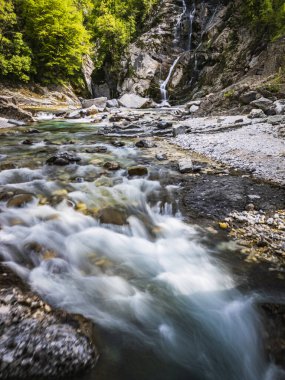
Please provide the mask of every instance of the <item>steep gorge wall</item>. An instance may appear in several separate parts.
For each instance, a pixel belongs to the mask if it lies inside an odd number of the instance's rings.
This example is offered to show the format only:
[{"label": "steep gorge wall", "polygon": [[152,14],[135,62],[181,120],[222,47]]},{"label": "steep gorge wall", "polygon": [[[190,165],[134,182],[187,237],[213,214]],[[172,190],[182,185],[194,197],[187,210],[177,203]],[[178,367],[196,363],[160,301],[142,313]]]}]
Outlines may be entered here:
[{"label": "steep gorge wall", "polygon": [[[172,103],[183,103],[189,100],[204,97],[212,93],[232,94],[238,88],[247,89],[265,82],[285,65],[285,40],[281,38],[277,41],[268,43],[266,37],[258,39],[250,26],[245,21],[240,11],[240,1],[233,2],[226,0],[185,1],[188,8],[195,7],[195,16],[193,22],[191,50],[185,48],[187,39],[189,39],[189,19],[180,17],[183,11],[183,0],[162,0],[156,12],[145,27],[146,32],[141,35],[128,49],[122,59],[120,71],[117,78],[117,90],[119,94],[128,93],[136,93],[142,96],[149,96],[158,102],[160,101],[160,86],[167,76],[174,61],[179,55],[180,58],[172,73],[168,86],[169,98]],[[179,26],[179,42],[175,41]]]}]

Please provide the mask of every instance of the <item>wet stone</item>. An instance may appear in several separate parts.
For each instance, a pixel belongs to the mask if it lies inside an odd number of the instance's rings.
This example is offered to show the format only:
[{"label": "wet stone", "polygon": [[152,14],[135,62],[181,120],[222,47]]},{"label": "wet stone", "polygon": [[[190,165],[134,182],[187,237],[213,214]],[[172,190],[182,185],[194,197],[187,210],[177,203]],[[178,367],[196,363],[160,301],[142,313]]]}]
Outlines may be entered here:
[{"label": "wet stone", "polygon": [[23,207],[27,204],[35,200],[35,198],[33,194],[28,194],[28,193],[26,194],[20,194],[16,195],[7,202],[7,207],[12,208],[19,208]]},{"label": "wet stone", "polygon": [[1,329],[0,344],[0,379],[6,379],[10,378],[19,379],[27,379],[34,378],[49,379],[52,377],[57,377],[68,376],[79,372],[90,367],[96,363],[96,352],[88,337],[82,334],[79,328],[79,323],[74,319],[71,324],[68,324],[67,319],[54,313],[49,305],[43,303],[38,297],[31,295],[27,295],[16,288],[10,288],[0,291],[0,304],[6,304],[1,307],[0,320]]},{"label": "wet stone", "polygon": [[24,145],[33,145],[33,141],[29,139],[25,140],[21,143]]},{"label": "wet stone", "polygon": [[148,174],[148,169],[144,166],[132,166],[134,167],[129,167],[128,170],[128,175],[131,176],[143,176]]},{"label": "wet stone", "polygon": [[15,167],[17,166],[13,163],[3,163],[1,164],[0,165],[0,171],[5,170],[9,170],[17,168]]},{"label": "wet stone", "polygon": [[90,148],[86,149],[85,152],[90,154],[99,153],[107,153],[108,151],[107,147],[103,146],[96,146],[98,147]]},{"label": "wet stone", "polygon": [[124,147],[125,145],[125,143],[119,140],[115,140],[111,141],[111,144],[115,147]]},{"label": "wet stone", "polygon": [[127,217],[128,217],[125,211],[120,209],[111,207],[107,207],[99,211],[98,216],[100,223],[104,224],[108,224],[123,225],[127,224]]},{"label": "wet stone", "polygon": [[151,148],[156,147],[156,144],[153,142],[149,140],[141,140],[135,143],[136,147],[141,148]]},{"label": "wet stone", "polygon": [[173,125],[173,123],[171,122],[165,121],[161,121],[159,122],[154,126],[158,129],[161,130],[163,130],[168,129],[172,127]]},{"label": "wet stone", "polygon": [[158,153],[156,154],[156,158],[158,161],[162,161],[167,160],[167,155],[164,153]]},{"label": "wet stone", "polygon": [[121,167],[119,163],[115,161],[108,161],[102,166],[106,169],[110,171],[115,171],[120,169]]},{"label": "wet stone", "polygon": [[49,158],[46,162],[48,165],[52,165],[65,166],[73,163],[77,163],[81,161],[81,158],[80,158],[73,154],[68,152],[61,152]]}]

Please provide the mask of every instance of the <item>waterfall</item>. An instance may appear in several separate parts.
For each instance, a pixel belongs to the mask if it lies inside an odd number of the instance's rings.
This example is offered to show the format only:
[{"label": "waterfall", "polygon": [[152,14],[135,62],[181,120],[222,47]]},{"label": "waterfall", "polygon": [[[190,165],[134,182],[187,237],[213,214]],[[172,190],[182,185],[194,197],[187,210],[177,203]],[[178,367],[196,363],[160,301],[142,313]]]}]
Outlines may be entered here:
[{"label": "waterfall", "polygon": [[186,17],[188,22],[189,27],[188,38],[186,49],[180,54],[178,56],[175,60],[171,66],[168,74],[166,79],[162,82],[160,86],[161,98],[161,106],[169,106],[168,99],[168,91],[167,89],[175,69],[182,56],[185,51],[190,51],[191,53],[192,48],[193,28],[193,24],[196,12],[195,1],[192,5],[191,10],[187,5],[186,0],[183,0],[183,9],[181,14],[179,15],[175,29],[175,34],[174,43],[177,47],[182,38],[182,35],[181,31],[183,21]]},{"label": "waterfall", "polygon": [[167,87],[172,76],[172,74],[178,63],[180,59],[181,55],[179,55],[173,63],[171,67],[167,77],[160,87],[162,103],[160,103],[164,106],[165,106],[169,105],[168,100],[168,94]]},{"label": "waterfall", "polygon": [[192,45],[193,29],[193,23],[195,16],[196,10],[195,5],[194,3],[193,8],[189,14],[189,39],[188,50],[191,51],[192,49]]}]

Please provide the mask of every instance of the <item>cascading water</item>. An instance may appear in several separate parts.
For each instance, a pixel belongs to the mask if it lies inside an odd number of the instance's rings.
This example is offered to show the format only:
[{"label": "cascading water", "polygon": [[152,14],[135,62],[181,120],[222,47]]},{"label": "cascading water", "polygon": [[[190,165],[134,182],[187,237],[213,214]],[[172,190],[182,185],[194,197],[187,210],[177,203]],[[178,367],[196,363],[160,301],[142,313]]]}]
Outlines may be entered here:
[{"label": "cascading water", "polygon": [[180,53],[171,66],[167,78],[160,84],[161,100],[161,106],[169,106],[168,99],[168,93],[167,89],[171,79],[174,71],[182,56],[185,51],[190,51],[191,53],[192,48],[193,28],[193,24],[195,16],[196,10],[195,3],[194,1],[191,7],[188,6],[186,0],[183,0],[183,10],[178,19],[175,30],[175,35],[174,42],[175,46],[179,46],[183,37],[183,26],[185,19],[187,22],[187,27],[189,30],[187,34],[187,39],[186,44],[183,48],[184,52]]},{"label": "cascading water", "polygon": [[[235,283],[226,269],[201,242],[197,229],[184,223],[179,216],[173,216],[173,187],[167,188],[170,201],[168,207],[150,200],[154,194],[156,199],[162,190],[160,183],[149,179],[127,179],[122,172],[106,178],[100,176],[100,166],[95,166],[94,156],[85,153],[94,127],[81,130],[78,124],[76,133],[72,132],[72,139],[78,141],[76,147],[82,159],[82,165],[70,165],[66,169],[49,167],[36,167],[43,148],[22,146],[15,159],[24,164],[33,160],[31,168],[5,170],[0,173],[0,186],[7,191],[20,191],[36,195],[35,199],[20,209],[8,207],[5,201],[0,201],[0,251],[4,260],[30,283],[33,289],[54,305],[72,312],[82,314],[91,319],[110,338],[101,360],[106,362],[104,371],[90,375],[88,379],[104,380],[111,378],[115,380],[136,379],[177,380],[278,380],[276,368],[268,364],[264,358],[260,333],[261,323],[254,306],[254,297],[242,295],[236,288]],[[109,207],[126,211],[129,216],[126,224],[103,224],[94,216],[99,210]],[[68,139],[68,124],[60,125],[50,123],[37,138],[41,141],[52,136],[62,143]],[[137,153],[131,148],[115,148],[105,143],[110,151],[105,159],[116,158],[123,166],[134,160]],[[6,147],[2,154],[7,156],[20,145],[8,138],[2,143]],[[96,176],[97,180],[73,181],[79,177],[88,178]],[[60,202],[46,201],[60,195],[64,195]],[[53,147],[45,146],[52,151]]]},{"label": "cascading water", "polygon": [[168,93],[167,88],[170,81],[172,77],[173,72],[175,69],[181,57],[180,54],[173,63],[171,67],[167,77],[165,81],[161,83],[160,89],[162,102],[161,103],[162,106],[166,106],[169,105],[168,100]]}]

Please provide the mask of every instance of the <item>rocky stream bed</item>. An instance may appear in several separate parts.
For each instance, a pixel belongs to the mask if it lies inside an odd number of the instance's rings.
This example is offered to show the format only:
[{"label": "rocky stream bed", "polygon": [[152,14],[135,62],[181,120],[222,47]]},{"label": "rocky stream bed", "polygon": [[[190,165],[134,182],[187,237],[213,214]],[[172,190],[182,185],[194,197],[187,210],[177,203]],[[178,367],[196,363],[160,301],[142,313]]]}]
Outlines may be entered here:
[{"label": "rocky stream bed", "polygon": [[[72,373],[76,379],[173,379],[174,373],[182,379],[220,379],[225,370],[227,379],[283,379],[285,374],[275,366],[285,367],[284,356],[284,264],[285,198],[283,157],[284,139],[271,128],[267,119],[257,123],[243,116],[217,118],[187,119],[182,108],[137,111],[118,109],[93,115],[63,120],[53,115],[39,114],[42,120],[29,126],[5,127],[0,130],[1,147],[0,154],[0,250],[3,263],[1,267],[1,339],[0,344],[1,378],[63,377],[69,379]],[[252,359],[250,367],[244,364],[243,353]],[[209,133],[217,142],[208,147]],[[226,152],[221,149],[230,138],[231,142]],[[235,329],[240,332],[240,341],[236,343]],[[277,141],[276,150],[271,149],[273,138]],[[85,375],[81,372],[92,367],[96,368]],[[262,143],[262,149],[257,149],[258,137]]]}]

